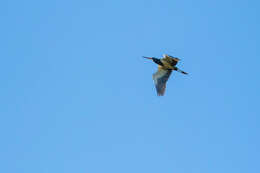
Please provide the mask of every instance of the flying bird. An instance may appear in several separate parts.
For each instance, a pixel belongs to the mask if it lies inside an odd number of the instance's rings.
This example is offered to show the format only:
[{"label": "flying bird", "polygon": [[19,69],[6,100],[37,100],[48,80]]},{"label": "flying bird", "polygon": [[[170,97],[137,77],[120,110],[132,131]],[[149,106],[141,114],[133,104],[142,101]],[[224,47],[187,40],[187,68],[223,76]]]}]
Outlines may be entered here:
[{"label": "flying bird", "polygon": [[170,76],[173,70],[177,71],[183,74],[189,74],[185,72],[176,67],[176,65],[180,59],[176,57],[175,57],[165,54],[164,53],[163,58],[159,59],[154,57],[148,57],[142,56],[147,59],[153,60],[154,63],[158,64],[158,68],[157,72],[153,74],[153,78],[157,92],[158,97],[159,96],[163,96],[165,92],[166,87],[166,83]]}]

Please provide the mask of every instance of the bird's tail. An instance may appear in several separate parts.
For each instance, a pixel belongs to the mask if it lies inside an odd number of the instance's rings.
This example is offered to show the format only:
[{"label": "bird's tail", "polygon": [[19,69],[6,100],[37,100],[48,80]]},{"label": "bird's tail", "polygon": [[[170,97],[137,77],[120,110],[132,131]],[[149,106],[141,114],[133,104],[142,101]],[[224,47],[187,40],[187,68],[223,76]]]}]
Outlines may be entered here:
[{"label": "bird's tail", "polygon": [[177,69],[177,71],[183,74],[187,74],[186,75],[189,73],[183,71],[179,69]]}]

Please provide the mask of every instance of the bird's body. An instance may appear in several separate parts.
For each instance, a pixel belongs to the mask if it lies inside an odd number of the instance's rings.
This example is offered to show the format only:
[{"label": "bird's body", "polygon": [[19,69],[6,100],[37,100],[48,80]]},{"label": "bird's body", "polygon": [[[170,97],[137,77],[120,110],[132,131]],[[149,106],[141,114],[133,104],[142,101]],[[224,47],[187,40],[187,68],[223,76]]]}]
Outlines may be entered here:
[{"label": "bird's body", "polygon": [[157,72],[153,74],[153,78],[157,92],[158,97],[159,96],[163,96],[165,92],[166,87],[166,83],[170,76],[173,70],[180,72],[184,74],[188,74],[187,73],[177,68],[176,65],[180,59],[169,55],[164,54],[162,59],[160,59],[152,57],[143,57],[149,59],[150,59],[157,64],[158,64],[158,68]]}]

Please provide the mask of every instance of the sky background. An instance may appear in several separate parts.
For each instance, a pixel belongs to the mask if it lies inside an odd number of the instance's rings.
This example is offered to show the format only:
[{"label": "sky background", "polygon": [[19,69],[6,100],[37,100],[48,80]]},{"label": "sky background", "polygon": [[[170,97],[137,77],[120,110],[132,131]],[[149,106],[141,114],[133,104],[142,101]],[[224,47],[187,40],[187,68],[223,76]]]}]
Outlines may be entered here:
[{"label": "sky background", "polygon": [[[259,129],[260,117],[259,92],[260,84],[259,73],[260,55],[259,48],[260,42],[259,1],[225,0],[133,0],[129,1],[117,0],[46,0],[42,1],[28,0],[5,0],[0,2],[0,16],[1,24],[0,31],[1,60],[0,71],[1,77],[0,108],[0,172],[9,173],[157,173],[260,173]],[[168,82],[165,97],[157,97],[151,75],[158,69],[154,63],[142,58],[142,56],[161,57],[164,53],[176,56],[182,59],[177,66],[188,72],[188,76],[174,72]]]}]

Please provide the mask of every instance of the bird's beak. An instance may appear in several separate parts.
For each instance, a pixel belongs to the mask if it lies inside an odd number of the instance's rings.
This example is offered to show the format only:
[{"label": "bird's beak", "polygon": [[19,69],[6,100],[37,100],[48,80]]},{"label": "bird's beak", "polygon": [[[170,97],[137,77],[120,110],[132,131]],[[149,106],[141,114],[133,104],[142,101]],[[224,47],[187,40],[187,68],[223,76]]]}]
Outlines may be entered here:
[{"label": "bird's beak", "polygon": [[143,58],[149,59],[153,60],[152,59],[151,57],[147,57],[143,56]]}]

